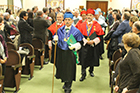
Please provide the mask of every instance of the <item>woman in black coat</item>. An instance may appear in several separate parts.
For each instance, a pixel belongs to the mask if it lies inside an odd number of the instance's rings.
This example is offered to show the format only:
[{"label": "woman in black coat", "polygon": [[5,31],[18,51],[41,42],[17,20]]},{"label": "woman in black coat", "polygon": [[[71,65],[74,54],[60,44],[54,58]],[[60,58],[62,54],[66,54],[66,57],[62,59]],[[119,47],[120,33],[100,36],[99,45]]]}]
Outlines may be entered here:
[{"label": "woman in black coat", "polygon": [[137,88],[139,88],[140,82],[140,51],[138,47],[139,47],[140,43],[140,39],[138,35],[134,33],[126,33],[128,34],[124,34],[124,37],[123,35],[122,40],[124,44],[124,48],[126,49],[127,53],[124,57],[122,61],[119,64],[119,69],[118,67],[119,71],[118,73],[119,75],[119,79],[117,84],[119,84],[115,87],[115,91],[119,93],[125,93],[129,90]]}]

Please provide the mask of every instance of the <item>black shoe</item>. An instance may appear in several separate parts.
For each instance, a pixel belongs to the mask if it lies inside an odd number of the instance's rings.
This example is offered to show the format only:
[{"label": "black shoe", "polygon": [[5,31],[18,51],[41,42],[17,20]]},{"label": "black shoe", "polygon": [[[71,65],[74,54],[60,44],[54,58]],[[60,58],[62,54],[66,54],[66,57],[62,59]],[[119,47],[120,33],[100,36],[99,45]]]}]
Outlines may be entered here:
[{"label": "black shoe", "polygon": [[91,77],[94,77],[94,73],[92,71],[90,74]]},{"label": "black shoe", "polygon": [[69,90],[65,90],[65,93],[71,93],[72,90],[71,89]]},{"label": "black shoe", "polygon": [[84,81],[85,77],[86,76],[82,76],[80,79],[80,81]]},{"label": "black shoe", "polygon": [[103,58],[104,57],[100,56],[100,59],[103,60]]}]

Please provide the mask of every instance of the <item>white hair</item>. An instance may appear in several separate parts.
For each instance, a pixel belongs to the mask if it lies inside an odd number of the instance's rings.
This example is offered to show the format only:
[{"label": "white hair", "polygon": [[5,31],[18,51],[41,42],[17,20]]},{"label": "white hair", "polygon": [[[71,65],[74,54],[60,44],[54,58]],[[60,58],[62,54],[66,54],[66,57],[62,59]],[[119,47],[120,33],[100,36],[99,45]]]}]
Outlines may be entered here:
[{"label": "white hair", "polygon": [[2,15],[5,17],[6,17],[10,14],[7,12],[6,12]]}]

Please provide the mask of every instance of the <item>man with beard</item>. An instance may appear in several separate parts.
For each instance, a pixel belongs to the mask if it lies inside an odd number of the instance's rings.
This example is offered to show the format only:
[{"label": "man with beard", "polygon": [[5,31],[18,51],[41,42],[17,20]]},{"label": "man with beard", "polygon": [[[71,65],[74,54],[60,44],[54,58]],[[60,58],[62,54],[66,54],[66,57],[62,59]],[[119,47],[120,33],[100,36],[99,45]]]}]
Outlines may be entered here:
[{"label": "man with beard", "polygon": [[[64,15],[64,17],[65,25],[59,29],[58,28],[57,35],[55,35],[53,40],[56,41],[58,41],[57,48],[57,53],[56,57],[57,55],[56,66],[56,75],[55,75],[57,79],[61,79],[62,82],[64,82],[64,84],[63,88],[65,92],[66,93],[71,93],[71,90],[72,82],[76,80],[76,59],[73,52],[71,51],[76,51],[80,49],[81,48],[81,44],[78,42],[82,41],[83,37],[83,36],[79,30],[75,27],[72,25],[73,21],[72,18],[73,20],[73,14],[70,12],[66,12]],[[73,35],[77,42],[78,43],[73,44],[69,46],[68,47],[67,41],[71,34],[72,35]]]},{"label": "man with beard", "polygon": [[86,75],[86,68],[89,67],[90,67],[89,72],[91,77],[94,77],[93,70],[94,72],[94,66],[99,66],[99,49],[98,51],[99,44],[101,40],[100,36],[104,35],[104,31],[102,29],[100,25],[97,21],[93,21],[93,19],[95,12],[92,8],[91,8],[87,10],[87,19],[83,24],[82,22],[80,30],[82,34],[83,34],[85,38],[84,39],[83,38],[84,44],[81,49],[79,53],[79,57],[81,65],[82,65],[82,70],[81,68],[82,74],[82,78],[81,76],[80,81],[83,81],[85,79]]}]

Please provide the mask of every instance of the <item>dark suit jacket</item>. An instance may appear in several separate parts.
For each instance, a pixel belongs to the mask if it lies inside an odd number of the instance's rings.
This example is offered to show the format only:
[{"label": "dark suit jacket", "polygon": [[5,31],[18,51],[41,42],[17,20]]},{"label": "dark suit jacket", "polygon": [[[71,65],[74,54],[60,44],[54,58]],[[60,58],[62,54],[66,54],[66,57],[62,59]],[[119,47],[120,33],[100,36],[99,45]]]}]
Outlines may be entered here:
[{"label": "dark suit jacket", "polygon": [[33,20],[33,25],[35,29],[34,32],[34,36],[32,37],[40,39],[43,41],[44,44],[46,40],[47,29],[50,25],[51,23],[47,20],[44,19],[40,17],[37,17],[37,18]]},{"label": "dark suit jacket", "polygon": [[33,27],[33,19],[32,18],[28,18],[27,21],[28,24],[32,27]]},{"label": "dark suit jacket", "polygon": [[111,26],[114,20],[114,17],[113,19],[112,14],[109,14],[108,16],[109,22],[109,26]]},{"label": "dark suit jacket", "polygon": [[32,44],[32,37],[31,32],[35,29],[31,27],[26,21],[21,18],[18,23],[18,27],[21,37],[21,43],[28,43]]},{"label": "dark suit jacket", "polygon": [[112,38],[118,38],[118,42],[121,43],[122,37],[124,34],[130,32],[131,28],[132,29],[129,25],[129,20],[126,20],[124,21],[120,24],[116,30],[112,35]]}]

